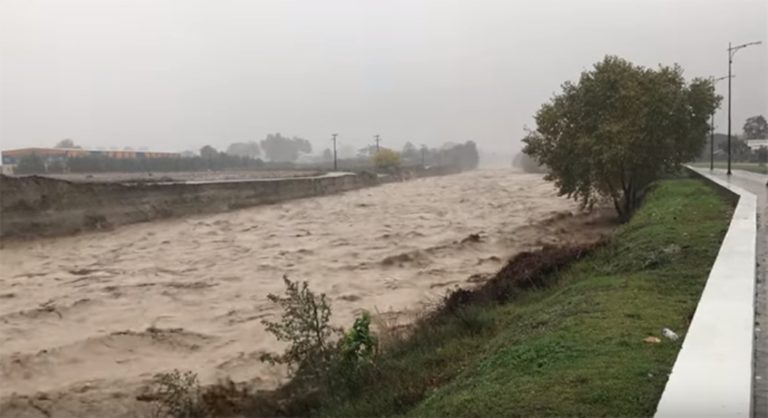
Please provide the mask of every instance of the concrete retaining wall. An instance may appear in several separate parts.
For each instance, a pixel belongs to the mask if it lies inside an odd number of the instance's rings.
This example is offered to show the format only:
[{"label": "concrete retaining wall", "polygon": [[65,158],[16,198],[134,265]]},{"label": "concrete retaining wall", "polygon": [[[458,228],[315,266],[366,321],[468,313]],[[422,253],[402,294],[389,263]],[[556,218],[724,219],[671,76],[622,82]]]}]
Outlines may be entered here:
[{"label": "concrete retaining wall", "polygon": [[757,200],[754,194],[709,175],[703,171],[692,169],[697,173],[721,187],[738,195],[739,199],[731,222],[707,281],[687,334],[657,408],[656,417],[751,417],[753,350],[754,304],[756,269]]},{"label": "concrete retaining wall", "polygon": [[330,173],[323,176],[273,179],[139,183],[74,182],[37,176],[18,177],[0,176],[0,238],[54,236],[67,235],[83,231],[109,229],[120,225],[193,214],[212,213],[300,198],[337,193],[385,183],[424,177],[448,175],[460,172],[460,168],[452,165],[426,168],[407,168],[395,174],[378,176],[371,173]]},{"label": "concrete retaining wall", "polygon": [[299,198],[337,193],[379,184],[379,179],[373,174],[336,173],[317,177],[216,182],[162,183],[91,183],[71,182],[35,176],[27,177],[0,177],[0,237],[19,237],[64,235],[89,230],[105,229],[121,225],[183,215],[217,212]]}]

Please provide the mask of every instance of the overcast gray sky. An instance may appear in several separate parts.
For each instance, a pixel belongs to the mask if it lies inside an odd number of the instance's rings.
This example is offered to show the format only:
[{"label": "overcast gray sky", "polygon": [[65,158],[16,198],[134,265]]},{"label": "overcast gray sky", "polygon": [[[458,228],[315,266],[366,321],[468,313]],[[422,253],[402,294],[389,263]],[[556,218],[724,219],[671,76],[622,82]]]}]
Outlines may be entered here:
[{"label": "overcast gray sky", "polygon": [[[329,143],[330,134],[338,131],[340,142],[363,146],[381,133],[384,143],[399,148],[406,141],[430,144],[473,139],[485,150],[504,154],[518,148],[524,125],[533,126],[532,114],[567,80],[572,80],[608,53],[645,65],[680,63],[689,77],[727,74],[727,44],[763,40],[763,45],[739,51],[734,62],[734,125],[740,133],[745,117],[768,112],[768,3],[764,0],[653,0],[630,1],[388,0],[273,0],[0,0],[0,145],[3,149],[31,146],[50,146],[67,136],[83,146],[144,146],[160,150],[198,149],[206,143],[221,148],[234,141],[261,140],[269,131],[306,137],[319,151]],[[715,122],[725,130],[724,105]],[[721,82],[717,90],[725,96],[727,83]]]}]

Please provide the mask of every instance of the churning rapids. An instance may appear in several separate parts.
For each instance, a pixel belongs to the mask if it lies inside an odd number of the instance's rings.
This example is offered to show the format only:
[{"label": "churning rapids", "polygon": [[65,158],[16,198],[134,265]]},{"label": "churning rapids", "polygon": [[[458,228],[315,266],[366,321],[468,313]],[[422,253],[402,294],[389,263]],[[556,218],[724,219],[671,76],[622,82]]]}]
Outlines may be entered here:
[{"label": "churning rapids", "polygon": [[223,213],[131,225],[112,231],[60,238],[6,243],[0,255],[0,403],[15,415],[34,416],[50,411],[54,416],[129,415],[138,389],[156,373],[176,368],[196,371],[204,384],[226,376],[236,381],[252,380],[257,388],[275,387],[284,372],[259,361],[260,353],[280,351],[283,347],[264,331],[261,319],[274,318],[278,311],[267,299],[267,293],[283,293],[282,276],[308,282],[313,290],[326,293],[332,302],[334,324],[348,327],[361,309],[406,321],[439,300],[453,286],[472,286],[498,270],[510,255],[558,239],[540,222],[559,213],[578,210],[575,202],[556,196],[553,186],[537,175],[504,170],[478,170],[456,175],[413,180],[345,193]]}]

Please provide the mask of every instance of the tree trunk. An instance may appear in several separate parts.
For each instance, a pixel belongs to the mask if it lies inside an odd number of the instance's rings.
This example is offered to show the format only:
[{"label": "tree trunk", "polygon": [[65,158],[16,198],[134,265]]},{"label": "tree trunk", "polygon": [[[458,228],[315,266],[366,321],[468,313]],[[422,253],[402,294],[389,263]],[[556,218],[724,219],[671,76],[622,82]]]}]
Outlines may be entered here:
[{"label": "tree trunk", "polygon": [[620,215],[620,219],[622,223],[628,222],[631,218],[637,208],[638,197],[636,191],[630,186],[624,191],[622,205],[622,212]]}]

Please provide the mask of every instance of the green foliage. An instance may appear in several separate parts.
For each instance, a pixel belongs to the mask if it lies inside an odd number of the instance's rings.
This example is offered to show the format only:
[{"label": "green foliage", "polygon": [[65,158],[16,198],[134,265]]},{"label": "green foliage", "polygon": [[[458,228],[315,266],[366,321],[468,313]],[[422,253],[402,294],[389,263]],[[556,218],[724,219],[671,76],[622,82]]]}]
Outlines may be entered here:
[{"label": "green foliage", "polygon": [[267,328],[278,340],[288,342],[289,346],[282,355],[266,354],[262,356],[262,360],[277,364],[286,364],[292,376],[291,386],[292,397],[299,399],[297,403],[308,402],[312,404],[318,402],[312,399],[358,393],[359,389],[371,376],[378,347],[378,337],[370,330],[371,316],[366,311],[356,319],[351,329],[344,333],[340,330],[329,325],[331,311],[324,294],[317,296],[308,287],[306,282],[293,282],[284,277],[286,288],[284,297],[268,295],[269,299],[280,306],[283,312],[279,322],[263,321]]},{"label": "green foliage", "polygon": [[219,154],[217,150],[213,147],[209,145],[204,145],[200,150],[200,157],[204,159],[209,160],[215,159],[217,158]]},{"label": "green foliage", "polygon": [[18,174],[42,174],[46,173],[46,168],[44,160],[40,156],[36,154],[32,154],[27,156],[22,157],[19,162],[14,171]]},{"label": "green foliage", "polygon": [[[747,162],[751,160],[752,154],[752,150],[749,146],[746,141],[738,137],[734,136],[731,139],[730,149],[732,161],[742,161]],[[726,141],[718,145],[726,157],[728,152],[728,142]]]},{"label": "green foliage", "polygon": [[151,416],[155,418],[201,418],[212,416],[202,398],[202,394],[196,373],[189,371],[181,372],[177,369],[171,372],[156,374],[152,381],[149,394],[142,396],[154,401],[154,409]]},{"label": "green foliage", "polygon": [[768,123],[765,118],[761,115],[756,115],[758,116],[749,117],[745,122],[743,129],[745,139],[768,139]]},{"label": "green foliage", "polygon": [[425,164],[431,166],[452,166],[459,170],[468,170],[476,168],[479,163],[479,153],[476,144],[472,141],[468,141],[463,144],[447,143],[441,147],[436,149],[431,149],[424,147],[419,151],[424,153]]},{"label": "green foliage", "polygon": [[465,330],[473,334],[480,334],[491,329],[494,325],[494,319],[486,310],[481,307],[470,305],[466,305],[450,312],[457,319],[459,324],[462,325]]},{"label": "green foliage", "polygon": [[51,174],[59,174],[63,173],[67,170],[67,166],[64,159],[56,158],[52,159],[48,162],[45,172]]},{"label": "green foliage", "polygon": [[369,313],[363,312],[355,321],[351,329],[347,331],[339,341],[334,356],[333,366],[326,378],[328,387],[332,396],[356,396],[360,391],[370,379],[375,368],[375,362],[378,349],[378,338],[370,329],[371,318]]},{"label": "green foliage", "polygon": [[287,365],[291,374],[300,380],[313,381],[319,381],[329,372],[335,351],[334,341],[341,331],[330,325],[331,309],[325,294],[315,295],[308,287],[308,282],[292,282],[285,275],[283,279],[286,287],[285,296],[278,296],[270,293],[267,298],[281,307],[283,312],[281,318],[275,322],[266,320],[262,321],[267,331],[274,335],[278,340],[290,343],[282,355],[265,354],[261,360],[273,363]]},{"label": "green foliage", "polygon": [[225,380],[203,388],[199,384],[197,375],[190,371],[180,371],[175,369],[171,372],[156,374],[144,392],[137,397],[138,401],[150,402],[150,416],[154,418],[204,418],[224,416],[235,416],[241,413],[244,406],[251,395],[246,388],[240,388],[230,380]]},{"label": "green foliage", "polygon": [[627,221],[638,206],[646,187],[665,173],[677,171],[682,163],[692,160],[706,143],[709,117],[718,105],[721,98],[716,95],[711,81],[697,78],[686,84],[680,66],[651,69],[635,65],[618,57],[608,56],[591,70],[583,72],[578,82],[563,84],[561,93],[542,106],[535,116],[537,129],[526,136],[524,151],[549,169],[547,179],[555,182],[560,194],[577,199],[583,206],[591,206],[604,197],[610,199],[622,220]]},{"label": "green foliage", "polygon": [[267,135],[265,139],[261,141],[261,148],[264,152],[266,156],[270,161],[279,162],[293,162],[297,160],[300,154],[305,153],[310,153],[312,150],[311,143],[305,139],[297,137],[289,138],[283,136],[279,133]]},{"label": "green foliage", "polygon": [[401,157],[403,161],[407,164],[415,164],[419,163],[421,158],[421,154],[419,150],[410,142],[406,142],[401,153]]},{"label": "green foliage", "polygon": [[236,156],[246,158],[255,159],[261,155],[261,150],[258,143],[254,141],[249,141],[247,142],[233,143],[229,145],[226,151],[226,155]]},{"label": "green foliage", "polygon": [[386,148],[382,148],[373,154],[373,161],[377,169],[388,171],[394,170],[400,166],[400,154],[396,151]]},{"label": "green foliage", "polygon": [[755,151],[757,162],[760,164],[764,166],[768,161],[768,147],[760,147]]},{"label": "green foliage", "polygon": [[519,152],[514,158],[512,163],[513,167],[521,169],[527,173],[546,173],[546,169],[540,165],[537,161],[524,152]]},{"label": "green foliage", "polygon": [[475,141],[468,141],[463,144],[460,144],[454,147],[449,153],[449,157],[452,164],[463,170],[468,170],[477,168],[479,161],[479,155]]},{"label": "green foliage", "polygon": [[[649,335],[657,335],[662,327],[669,327],[684,336],[730,218],[731,206],[700,180],[664,180],[648,194],[643,206],[628,224],[621,226],[607,245],[546,280],[550,287],[522,292],[511,303],[476,306],[461,318],[451,315],[417,325],[410,337],[376,356],[376,378],[363,382],[356,393],[321,399],[320,409],[312,415],[333,416],[652,416],[682,341],[648,345],[641,340]],[[488,323],[479,332],[473,323]],[[484,320],[469,319],[481,314]]]},{"label": "green foliage", "polygon": [[207,158],[199,157],[115,159],[102,156],[86,156],[69,158],[66,163],[69,172],[76,173],[107,172],[163,172],[219,170],[234,168],[247,168],[256,169],[265,168],[266,164],[260,160],[228,155],[216,152],[212,153],[206,152]]},{"label": "green foliage", "polygon": [[378,346],[378,337],[370,331],[371,315],[367,312],[363,312],[355,321],[352,327],[344,336],[340,343],[340,349],[343,360],[348,363],[358,364],[361,363],[371,363]]},{"label": "green foliage", "polygon": [[82,148],[80,147],[75,145],[74,141],[71,139],[67,138],[60,141],[55,145],[55,148],[60,148],[71,149]]}]

